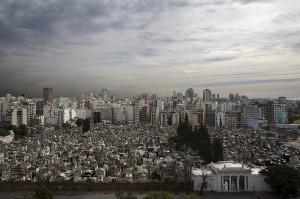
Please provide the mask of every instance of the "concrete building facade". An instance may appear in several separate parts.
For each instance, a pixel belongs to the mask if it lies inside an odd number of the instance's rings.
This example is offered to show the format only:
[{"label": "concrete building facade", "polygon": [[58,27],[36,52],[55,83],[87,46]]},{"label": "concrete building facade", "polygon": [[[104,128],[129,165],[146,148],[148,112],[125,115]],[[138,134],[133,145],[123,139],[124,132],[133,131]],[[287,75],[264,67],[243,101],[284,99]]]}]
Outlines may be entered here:
[{"label": "concrete building facade", "polygon": [[192,176],[194,191],[200,191],[203,181],[205,175],[206,177],[206,182],[204,188],[205,191],[228,192],[236,192],[271,191],[271,189],[264,181],[265,177],[259,173],[261,169],[259,168],[251,168],[246,165],[232,161],[220,161],[222,162],[208,164],[206,167],[199,169],[192,169]]}]

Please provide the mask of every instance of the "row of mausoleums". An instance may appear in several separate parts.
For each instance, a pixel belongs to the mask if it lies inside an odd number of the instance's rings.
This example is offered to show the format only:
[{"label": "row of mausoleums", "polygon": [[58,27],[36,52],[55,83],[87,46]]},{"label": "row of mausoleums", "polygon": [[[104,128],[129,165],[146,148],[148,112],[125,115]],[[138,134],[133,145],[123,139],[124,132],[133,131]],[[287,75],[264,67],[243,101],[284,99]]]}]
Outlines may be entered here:
[{"label": "row of mausoleums", "polygon": [[259,173],[261,169],[259,168],[251,168],[243,164],[232,161],[220,161],[222,162],[208,164],[206,167],[198,169],[192,169],[192,176],[194,191],[200,191],[202,186],[203,179],[206,177],[204,185],[204,191],[229,192],[251,192],[258,191],[256,192],[267,191],[271,191],[271,188],[266,184],[264,180],[265,176],[264,176]]}]

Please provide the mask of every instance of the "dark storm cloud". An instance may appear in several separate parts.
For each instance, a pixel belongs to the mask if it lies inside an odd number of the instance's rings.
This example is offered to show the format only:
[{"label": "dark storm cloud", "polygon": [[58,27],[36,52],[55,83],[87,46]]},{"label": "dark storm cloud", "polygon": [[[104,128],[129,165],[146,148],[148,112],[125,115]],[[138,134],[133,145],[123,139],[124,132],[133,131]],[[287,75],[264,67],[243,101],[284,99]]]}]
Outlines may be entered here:
[{"label": "dark storm cloud", "polygon": [[[54,1],[25,1],[15,0],[11,1],[5,0],[0,2],[1,11],[0,20],[1,33],[0,34],[0,41],[12,42],[16,41],[31,42],[35,43],[37,39],[42,40],[42,41],[52,39],[59,36],[60,32],[66,29],[71,32],[78,33],[78,34],[89,31],[105,29],[108,24],[95,23],[91,22],[93,18],[102,16],[109,17],[111,4],[100,1],[87,1],[90,2],[81,5],[79,1],[74,0]],[[116,22],[111,22],[112,28]]]},{"label": "dark storm cloud", "polygon": [[0,49],[0,60],[1,60],[6,56],[6,52],[5,51]]},{"label": "dark storm cloud", "polygon": [[[219,86],[232,84],[254,84],[255,76],[260,76],[259,72],[248,72],[255,69],[256,64],[260,66],[266,71],[272,71],[277,61],[283,61],[290,65],[295,64],[295,70],[299,69],[297,57],[294,52],[299,52],[299,26],[297,26],[299,9],[283,8],[282,1],[261,0],[111,0],[0,0],[0,93],[5,93],[5,89],[28,90],[35,94],[44,86],[58,87],[67,92],[69,87],[74,87],[81,91],[100,87],[111,87],[128,92],[136,87],[138,82],[143,85],[137,85],[142,88],[148,88],[160,83],[170,87],[180,81],[185,85],[193,84],[193,78],[209,85],[215,77],[217,71],[220,82]],[[272,77],[273,81],[289,82],[288,74],[293,81],[294,77],[292,73],[285,73],[287,77],[283,77],[279,80],[278,74],[273,73]],[[229,76],[232,71],[245,77],[245,81],[239,82],[238,75]],[[286,70],[293,70],[283,66],[278,69],[279,73]],[[226,82],[228,78],[232,78],[238,81]],[[211,70],[215,72],[207,76],[206,72]],[[259,80],[261,84],[271,82]]]},{"label": "dark storm cloud", "polygon": [[[166,1],[156,0],[134,0],[130,1],[116,0],[107,1],[105,0],[58,0],[54,1],[30,0],[2,0],[0,3],[0,26],[1,30],[0,35],[0,39],[1,43],[6,42],[33,42],[38,39],[43,41],[60,36],[61,31],[66,30],[75,34],[80,34],[92,32],[103,31],[110,29],[135,28],[144,28],[158,14],[165,9],[170,9],[180,7],[223,4],[225,1],[217,0],[188,1],[184,0],[170,0]],[[138,24],[131,24],[127,14],[130,13],[144,13],[149,11],[153,15],[148,18],[144,18],[144,23]],[[112,15],[119,12],[119,16]]]},{"label": "dark storm cloud", "polygon": [[4,45],[11,43],[16,43],[20,41],[19,36],[21,36],[21,35],[7,24],[5,24],[0,18],[0,42]]}]

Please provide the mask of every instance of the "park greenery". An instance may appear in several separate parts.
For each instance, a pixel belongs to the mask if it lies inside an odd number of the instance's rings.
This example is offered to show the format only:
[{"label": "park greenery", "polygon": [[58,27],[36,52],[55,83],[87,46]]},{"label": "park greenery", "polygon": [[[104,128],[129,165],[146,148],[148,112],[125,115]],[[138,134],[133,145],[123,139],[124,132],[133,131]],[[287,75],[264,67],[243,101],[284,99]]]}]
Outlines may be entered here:
[{"label": "park greenery", "polygon": [[38,187],[36,188],[34,193],[32,199],[53,199],[52,193],[46,188],[48,187],[40,186],[42,187]]},{"label": "park greenery", "polygon": [[170,193],[166,192],[151,192],[147,194],[144,198],[145,199],[174,199],[174,198]]},{"label": "park greenery", "polygon": [[213,141],[210,137],[210,136],[206,127],[202,125],[198,127],[192,127],[189,123],[187,115],[186,115],[184,123],[180,123],[177,129],[177,135],[173,137],[171,137],[169,141],[171,145],[175,147],[178,150],[184,151],[188,149],[191,149],[196,152],[201,156],[206,163],[222,161],[223,159],[223,149],[222,140],[219,138],[214,138]]},{"label": "park greenery", "polygon": [[[36,187],[33,194],[31,198],[34,199],[52,199],[54,198],[52,194],[48,189],[47,187],[43,186],[39,186],[37,187]],[[21,197],[17,196],[15,196],[14,199],[21,199]],[[23,198],[25,199],[25,197]]]},{"label": "park greenery", "polygon": [[10,135],[10,132],[7,130],[3,128],[0,128],[0,136],[4,136],[2,137]]},{"label": "park greenery", "polygon": [[[36,187],[31,199],[52,199],[54,198],[51,192],[45,186]],[[174,199],[174,197],[171,193],[167,192],[150,192],[145,196],[144,195],[143,199]],[[132,192],[116,192],[114,196],[118,199],[137,199],[137,196]],[[181,199],[199,199],[199,196],[194,194],[191,194],[187,195],[183,195]],[[16,199],[20,199],[22,198],[17,196],[13,198]]]},{"label": "park greenery", "polygon": [[6,136],[10,134],[9,130],[10,131],[11,129],[14,133],[15,137],[18,137],[16,138],[27,136],[29,131],[28,127],[24,124],[22,124],[18,127],[13,125],[6,124],[2,124],[4,125],[1,125],[0,130],[0,136]]},{"label": "park greenery", "polygon": [[82,119],[78,118],[80,119],[77,119],[76,123],[77,127],[81,127],[83,132],[86,132],[90,130],[90,119],[84,119],[86,120]]},{"label": "park greenery", "polygon": [[117,199],[137,199],[137,197],[131,192],[117,192],[115,195]]},{"label": "park greenery", "polygon": [[[36,187],[34,192],[31,198],[34,199],[52,199],[54,198],[52,194],[48,189],[48,188],[44,186],[39,186],[41,187]],[[167,192],[150,192],[143,197],[143,199],[174,199],[174,197],[171,193]],[[116,192],[114,196],[118,199],[137,199],[137,196],[132,192]],[[199,199],[199,196],[195,194],[191,194],[187,195],[182,195],[181,199]],[[13,198],[16,199],[20,199],[22,198],[17,196]]]},{"label": "park greenery", "polygon": [[289,112],[288,115],[288,121],[289,123],[300,124],[300,114],[298,113]]},{"label": "park greenery", "polygon": [[[143,197],[143,199],[175,199],[175,198],[171,193],[167,192],[150,192]],[[132,192],[117,192],[116,194],[115,192],[115,197],[118,199],[137,199],[137,196]],[[185,194],[181,195],[180,199],[199,199],[200,196],[195,194]]]},{"label": "park greenery", "polygon": [[267,177],[265,180],[271,187],[271,188],[275,190],[278,195],[282,198],[294,198],[299,196],[300,194],[300,168],[296,169],[292,167],[290,167],[286,165],[272,165],[261,171],[261,174],[265,175]]}]

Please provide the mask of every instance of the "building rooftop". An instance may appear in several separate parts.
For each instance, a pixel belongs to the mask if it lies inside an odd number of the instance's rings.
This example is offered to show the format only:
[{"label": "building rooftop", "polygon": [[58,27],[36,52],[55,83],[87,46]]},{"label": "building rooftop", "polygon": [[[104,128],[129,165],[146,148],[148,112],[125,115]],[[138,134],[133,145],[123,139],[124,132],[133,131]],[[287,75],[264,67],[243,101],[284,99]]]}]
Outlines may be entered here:
[{"label": "building rooftop", "polygon": [[232,161],[223,161],[216,163],[212,163],[207,166],[209,167],[199,168],[193,168],[192,171],[192,175],[195,176],[201,176],[204,174],[208,175],[224,173],[228,174],[232,173],[236,173],[236,172],[240,173],[256,175],[260,175],[261,168],[257,167],[250,168],[249,166],[245,165],[242,163],[240,163]]},{"label": "building rooftop", "polygon": [[204,174],[208,175],[212,174],[212,171],[209,169],[205,169],[193,168],[192,171],[192,175],[197,176],[202,176]]},{"label": "building rooftop", "polygon": [[240,169],[244,168],[247,169],[249,168],[241,163],[236,162],[232,161],[221,161],[217,163],[212,163],[210,164],[212,168],[219,170],[230,169]]}]

